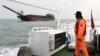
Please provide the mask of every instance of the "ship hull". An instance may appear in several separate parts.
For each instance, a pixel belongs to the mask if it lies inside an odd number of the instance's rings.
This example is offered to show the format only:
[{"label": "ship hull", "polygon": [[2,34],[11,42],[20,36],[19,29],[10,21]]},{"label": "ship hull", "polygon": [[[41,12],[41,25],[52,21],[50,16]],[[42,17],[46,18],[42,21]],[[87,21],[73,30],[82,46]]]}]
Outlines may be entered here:
[{"label": "ship hull", "polygon": [[48,16],[40,16],[36,17],[38,16],[34,16],[30,15],[32,16],[26,15],[22,16],[18,16],[18,19],[19,17],[21,21],[54,21],[55,19]]}]

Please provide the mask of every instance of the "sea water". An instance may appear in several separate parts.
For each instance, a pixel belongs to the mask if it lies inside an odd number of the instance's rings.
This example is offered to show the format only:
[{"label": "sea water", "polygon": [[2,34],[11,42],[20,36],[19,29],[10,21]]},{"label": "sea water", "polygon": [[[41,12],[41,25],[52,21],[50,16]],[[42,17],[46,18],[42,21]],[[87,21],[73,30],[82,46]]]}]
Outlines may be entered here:
[{"label": "sea water", "polygon": [[[31,22],[22,21],[15,19],[0,19],[0,56],[17,56],[17,53],[20,47],[23,46],[27,45],[28,43],[28,32],[34,27],[50,27],[57,28],[57,20],[53,21],[33,21],[35,22],[31,21]],[[67,23],[65,24],[72,22],[71,20],[61,20],[62,23]]]}]

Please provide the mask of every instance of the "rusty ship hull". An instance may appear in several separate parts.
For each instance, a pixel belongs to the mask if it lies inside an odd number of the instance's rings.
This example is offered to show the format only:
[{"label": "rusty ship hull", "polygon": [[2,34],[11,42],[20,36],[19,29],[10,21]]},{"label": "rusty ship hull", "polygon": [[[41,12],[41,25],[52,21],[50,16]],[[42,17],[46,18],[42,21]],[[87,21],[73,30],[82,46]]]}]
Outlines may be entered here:
[{"label": "rusty ship hull", "polygon": [[46,16],[34,15],[25,15],[21,16],[16,16],[22,21],[54,21],[56,19],[51,17],[52,16]]}]

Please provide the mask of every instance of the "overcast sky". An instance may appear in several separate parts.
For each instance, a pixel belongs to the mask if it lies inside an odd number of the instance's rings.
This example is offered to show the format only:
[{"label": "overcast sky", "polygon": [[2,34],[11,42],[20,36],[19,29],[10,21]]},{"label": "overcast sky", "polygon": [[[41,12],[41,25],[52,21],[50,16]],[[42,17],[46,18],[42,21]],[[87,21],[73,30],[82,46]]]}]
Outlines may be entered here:
[{"label": "overcast sky", "polygon": [[[64,19],[75,19],[75,15],[74,15],[76,11],[81,11],[83,13],[83,17],[86,19],[90,19],[91,8],[93,11],[93,15],[94,19],[99,19],[100,17],[100,0],[15,0],[18,1],[29,4],[34,5],[41,7],[55,10],[60,11],[60,13],[59,18]],[[0,0],[0,18],[12,18],[16,19],[17,18],[15,13],[12,12],[2,7],[2,5],[5,5],[9,7],[18,12],[20,12],[20,10],[23,10],[25,14],[33,14],[40,15],[44,15],[48,13],[54,14],[56,17],[57,18],[58,13],[56,12],[49,11],[33,7],[24,5],[22,4],[17,3],[7,0]]]}]

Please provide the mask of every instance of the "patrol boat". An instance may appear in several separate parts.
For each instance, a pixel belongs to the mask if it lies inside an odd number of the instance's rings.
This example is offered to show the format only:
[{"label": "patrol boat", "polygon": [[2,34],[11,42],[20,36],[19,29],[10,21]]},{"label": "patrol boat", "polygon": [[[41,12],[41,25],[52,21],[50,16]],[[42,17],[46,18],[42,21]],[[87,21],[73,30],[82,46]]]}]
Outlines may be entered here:
[{"label": "patrol boat", "polygon": [[[60,25],[59,29],[54,29],[51,27],[37,27],[32,29],[29,33],[29,41],[28,46],[24,46],[20,48],[17,54],[17,56],[27,55],[29,56],[33,56],[31,55],[36,56],[74,56],[74,51],[73,51],[75,48],[75,36],[73,30],[74,32],[74,28],[75,22],[71,22],[73,23],[67,24],[60,23],[59,27]],[[87,32],[86,39],[85,39],[88,45],[87,46],[88,52],[90,56],[92,55],[99,56],[100,54],[100,41],[98,40],[100,40],[99,36],[100,38],[99,26],[100,28],[99,24],[99,20],[95,20],[94,23],[95,21],[95,27],[96,25],[95,29],[97,30],[96,36],[97,35],[96,47],[95,45],[94,47],[91,43],[93,42],[90,42],[94,39],[89,36],[93,36],[92,34],[90,35],[89,34],[94,31],[91,30],[90,21],[86,23],[88,24],[87,27]],[[69,43],[69,44],[66,43],[70,42]],[[67,41],[65,40],[68,39]],[[82,54],[80,55],[82,56]],[[95,48],[97,49],[94,49]]]}]

